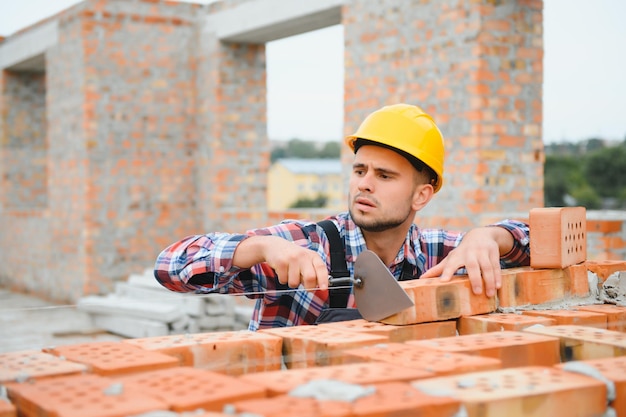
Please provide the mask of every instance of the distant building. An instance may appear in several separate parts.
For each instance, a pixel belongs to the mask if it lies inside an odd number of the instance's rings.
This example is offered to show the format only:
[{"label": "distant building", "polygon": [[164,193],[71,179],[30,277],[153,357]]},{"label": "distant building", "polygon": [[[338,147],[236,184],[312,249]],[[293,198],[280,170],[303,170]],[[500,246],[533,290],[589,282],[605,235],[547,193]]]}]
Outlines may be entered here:
[{"label": "distant building", "polygon": [[272,211],[289,209],[298,199],[315,199],[321,196],[326,197],[326,203],[323,208],[338,210],[346,209],[346,198],[342,184],[342,167],[339,159],[314,159],[286,158],[278,160],[269,168],[267,194],[268,210]]}]

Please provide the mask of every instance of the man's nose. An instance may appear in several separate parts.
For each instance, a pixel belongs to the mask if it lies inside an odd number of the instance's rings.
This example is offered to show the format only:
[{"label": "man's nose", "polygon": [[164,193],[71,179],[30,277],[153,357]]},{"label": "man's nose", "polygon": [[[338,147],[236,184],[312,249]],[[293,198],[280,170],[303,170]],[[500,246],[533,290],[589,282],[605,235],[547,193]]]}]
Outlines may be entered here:
[{"label": "man's nose", "polygon": [[372,174],[368,172],[363,175],[363,176],[359,178],[358,182],[358,186],[359,190],[371,192],[373,189],[373,181],[372,183],[373,178]]}]

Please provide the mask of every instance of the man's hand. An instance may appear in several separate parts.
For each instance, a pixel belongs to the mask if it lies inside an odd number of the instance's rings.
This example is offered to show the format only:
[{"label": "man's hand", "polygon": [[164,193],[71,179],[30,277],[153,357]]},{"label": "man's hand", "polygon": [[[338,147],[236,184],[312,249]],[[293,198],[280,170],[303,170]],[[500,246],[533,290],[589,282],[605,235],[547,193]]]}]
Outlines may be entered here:
[{"label": "man's hand", "polygon": [[443,281],[449,281],[459,268],[465,267],[474,293],[480,295],[483,291],[483,283],[486,296],[492,297],[501,286],[501,279],[500,256],[510,251],[513,246],[513,237],[506,229],[499,227],[484,227],[474,229],[466,234],[457,248],[453,249],[439,264],[431,268],[423,274],[421,278],[430,278],[439,277]]},{"label": "man's hand", "polygon": [[265,262],[276,271],[280,283],[285,284],[292,288],[296,288],[301,284],[308,289],[318,288],[324,290],[328,288],[328,271],[326,265],[317,253],[309,249],[301,247],[285,239],[275,236],[252,236],[239,243],[233,258],[233,262],[237,267],[248,268],[258,263]]}]

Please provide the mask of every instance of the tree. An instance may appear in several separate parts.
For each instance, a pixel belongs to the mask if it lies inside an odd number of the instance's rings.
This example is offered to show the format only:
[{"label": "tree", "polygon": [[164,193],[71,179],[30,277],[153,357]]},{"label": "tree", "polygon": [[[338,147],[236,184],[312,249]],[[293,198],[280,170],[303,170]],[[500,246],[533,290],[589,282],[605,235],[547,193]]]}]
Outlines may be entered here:
[{"label": "tree", "polygon": [[319,153],[319,158],[339,158],[341,153],[341,146],[339,142],[335,141],[326,142],[324,146]]},{"label": "tree", "polygon": [[544,168],[544,199],[546,206],[562,207],[567,205],[564,200],[566,195],[573,195],[575,189],[582,187],[586,184],[578,158],[567,156],[546,156]]},{"label": "tree", "polygon": [[613,198],[617,197],[621,190],[626,187],[626,146],[619,145],[605,148],[594,151],[587,156],[584,166],[584,171],[588,182],[596,191],[600,197],[607,198]]},{"label": "tree", "polygon": [[290,205],[290,208],[321,208],[325,207],[328,199],[328,197],[322,194],[318,194],[315,198],[310,198],[302,197],[300,198]]}]

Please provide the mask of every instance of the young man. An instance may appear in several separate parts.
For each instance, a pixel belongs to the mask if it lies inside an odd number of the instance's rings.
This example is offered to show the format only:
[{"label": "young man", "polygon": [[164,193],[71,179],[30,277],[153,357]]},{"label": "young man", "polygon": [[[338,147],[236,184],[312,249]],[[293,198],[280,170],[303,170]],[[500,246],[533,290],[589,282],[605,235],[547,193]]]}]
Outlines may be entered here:
[{"label": "young man", "polygon": [[[445,281],[449,280],[460,268],[464,268],[472,284],[474,292],[494,296],[501,283],[500,268],[526,265],[530,264],[528,224],[509,220],[471,230],[466,234],[435,229],[422,230],[413,223],[416,213],[424,207],[443,184],[444,139],[432,118],[418,107],[405,104],[397,104],[379,109],[366,118],[355,134],[346,138],[346,143],[355,153],[349,185],[348,211],[329,218],[338,230],[345,248],[346,260],[350,274],[354,275],[354,264],[360,253],[367,249],[376,253],[397,279],[406,279],[406,270],[410,279],[439,277]],[[251,230],[243,234],[211,233],[187,237],[165,249],[156,260],[155,277],[164,286],[172,291],[204,293],[246,293],[248,297],[257,298],[255,310],[249,328],[254,331],[260,328],[312,324],[329,305],[328,277],[330,268],[329,241],[323,229],[314,222],[289,220],[274,226]],[[354,297],[350,295],[346,307],[354,307]]]}]

